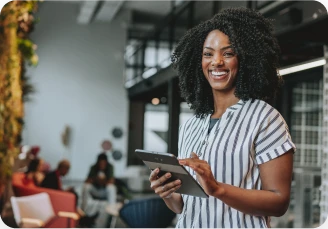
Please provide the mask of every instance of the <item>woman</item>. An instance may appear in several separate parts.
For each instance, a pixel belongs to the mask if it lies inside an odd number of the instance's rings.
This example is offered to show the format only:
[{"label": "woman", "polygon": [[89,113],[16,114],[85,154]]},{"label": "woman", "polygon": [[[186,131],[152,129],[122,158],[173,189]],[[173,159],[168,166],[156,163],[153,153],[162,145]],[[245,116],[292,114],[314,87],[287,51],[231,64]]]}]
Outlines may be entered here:
[{"label": "woman", "polygon": [[223,11],[187,32],[178,44],[172,57],[173,63],[178,72],[182,96],[190,104],[196,115],[181,126],[179,136],[179,161],[198,181],[209,196],[208,199],[174,193],[183,184],[178,180],[162,185],[170,176],[170,172],[158,178],[159,169],[154,170],[150,176],[151,187],[165,202],[170,209],[180,215],[176,226],[185,228],[200,227],[269,227],[268,216],[283,216],[289,205],[294,146],[286,124],[280,113],[268,104],[274,100],[282,80],[277,71],[279,55],[279,47],[272,33],[272,24],[257,12],[244,8],[231,8]]},{"label": "woman", "polygon": [[28,167],[27,172],[26,170],[25,175],[24,184],[28,184],[31,183],[37,186],[40,186],[45,176],[42,171],[43,171],[43,160],[38,158],[34,159],[32,159],[29,164]]}]

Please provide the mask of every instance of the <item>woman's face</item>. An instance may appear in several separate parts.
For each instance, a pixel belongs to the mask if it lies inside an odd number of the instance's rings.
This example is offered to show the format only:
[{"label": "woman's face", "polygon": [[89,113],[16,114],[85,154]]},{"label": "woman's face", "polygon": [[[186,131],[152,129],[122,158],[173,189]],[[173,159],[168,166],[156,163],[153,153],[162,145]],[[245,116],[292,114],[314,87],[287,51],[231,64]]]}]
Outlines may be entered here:
[{"label": "woman's face", "polygon": [[227,93],[234,93],[236,80],[238,71],[238,59],[236,54],[232,48],[228,36],[218,30],[212,30],[207,36],[203,46],[202,61],[202,69],[205,76],[211,86],[213,90],[222,92]]}]

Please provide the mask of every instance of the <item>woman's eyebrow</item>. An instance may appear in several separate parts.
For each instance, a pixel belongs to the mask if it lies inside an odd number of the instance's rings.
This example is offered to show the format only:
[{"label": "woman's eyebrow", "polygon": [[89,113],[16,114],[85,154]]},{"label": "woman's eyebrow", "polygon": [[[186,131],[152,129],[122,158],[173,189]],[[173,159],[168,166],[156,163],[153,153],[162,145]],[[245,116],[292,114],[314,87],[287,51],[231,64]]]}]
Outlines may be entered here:
[{"label": "woman's eyebrow", "polygon": [[[233,47],[230,45],[225,47],[220,48],[220,50],[225,50]],[[209,49],[214,51],[214,49],[210,47],[204,47],[204,49]]]},{"label": "woman's eyebrow", "polygon": [[214,51],[214,49],[210,47],[204,47],[204,49],[209,49]]},{"label": "woman's eyebrow", "polygon": [[219,50],[225,50],[233,47],[230,45],[225,47],[224,47]]}]

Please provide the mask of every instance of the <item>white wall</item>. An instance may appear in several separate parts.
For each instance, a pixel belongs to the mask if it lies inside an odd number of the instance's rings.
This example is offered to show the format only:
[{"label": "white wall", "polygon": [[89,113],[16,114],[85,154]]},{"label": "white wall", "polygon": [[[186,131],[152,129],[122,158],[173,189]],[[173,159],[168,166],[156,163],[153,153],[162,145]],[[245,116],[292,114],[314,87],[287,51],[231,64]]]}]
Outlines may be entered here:
[{"label": "white wall", "polygon": [[[37,92],[31,96],[33,101],[26,103],[25,124],[23,135],[23,144],[40,145],[41,149],[40,157],[44,158],[54,169],[61,158],[68,158],[72,163],[68,179],[85,179],[90,165],[94,163],[97,155],[101,150],[101,142],[105,139],[111,139],[114,149],[119,149],[126,155],[127,146],[128,100],[123,84],[123,70],[124,66],[123,55],[126,39],[126,33],[122,21],[128,20],[128,12],[120,18],[110,23],[104,23],[94,22],[88,25],[77,25],[76,20],[79,9],[79,3],[49,2],[42,2],[40,6],[38,15],[40,20],[31,36],[33,41],[38,45],[39,64],[36,68],[30,67],[27,72]],[[72,128],[71,142],[68,149],[61,144],[61,135],[66,124]],[[126,156],[120,161],[114,163],[116,176],[122,175],[126,166]],[[121,127],[124,133],[123,137],[117,140],[112,137],[111,131],[113,127]]]}]

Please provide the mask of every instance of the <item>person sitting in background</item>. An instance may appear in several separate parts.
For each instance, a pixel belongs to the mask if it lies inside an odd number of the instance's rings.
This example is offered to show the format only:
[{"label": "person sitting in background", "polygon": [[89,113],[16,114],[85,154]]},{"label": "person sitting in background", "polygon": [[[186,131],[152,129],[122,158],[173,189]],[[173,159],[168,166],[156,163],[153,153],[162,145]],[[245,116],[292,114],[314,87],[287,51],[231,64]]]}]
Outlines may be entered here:
[{"label": "person sitting in background", "polygon": [[31,160],[25,173],[24,185],[25,184],[27,184],[31,182],[35,185],[38,186],[40,186],[45,176],[42,171],[43,167],[43,160],[38,158]]},{"label": "person sitting in background", "polygon": [[[63,189],[62,180],[61,182],[61,177],[67,175],[70,169],[70,162],[67,160],[63,160],[58,163],[57,169],[51,172],[47,173],[42,183],[41,184],[42,187],[47,188],[58,190],[66,191],[70,192],[75,195],[76,199],[76,206],[79,206],[78,205],[78,196],[73,186],[66,189]],[[92,226],[94,222],[94,218],[98,217],[98,213],[92,216],[86,216],[83,210],[78,207],[76,207],[76,212],[80,215],[80,219],[78,225],[80,227],[90,227]]]},{"label": "person sitting in background", "polygon": [[108,161],[107,155],[104,153],[100,153],[97,158],[96,164],[92,165],[90,169],[89,173],[84,185],[82,195],[82,209],[85,209],[87,205],[87,201],[90,199],[106,200],[110,203],[116,203],[116,188],[114,184],[115,180],[113,176],[114,170],[113,172],[113,167]]},{"label": "person sitting in background", "polygon": [[78,196],[75,190],[74,191],[74,187],[70,187],[64,190],[62,184],[61,177],[65,176],[69,171],[70,167],[70,162],[67,160],[64,160],[60,161],[57,167],[57,169],[51,172],[47,173],[41,184],[42,187],[47,188],[58,190],[67,191],[73,193],[76,197],[76,206],[78,203]]},{"label": "person sitting in background", "polygon": [[[15,159],[13,167],[13,171],[22,172],[26,173],[29,165],[32,160],[35,159],[39,158],[40,148],[39,146],[33,146],[25,145],[21,147],[20,152],[20,153],[16,159]],[[40,173],[41,172],[44,174],[49,172],[50,168],[50,164],[47,162],[43,160],[42,161],[42,165],[40,169]]]},{"label": "person sitting in background", "polygon": [[[42,187],[59,190],[63,190],[64,191],[62,187],[61,177],[65,176],[69,171],[70,167],[70,162],[67,160],[63,160],[61,161],[60,161],[57,167],[57,169],[51,172],[47,173],[44,179],[41,184]],[[70,191],[71,187],[68,191]]]}]

